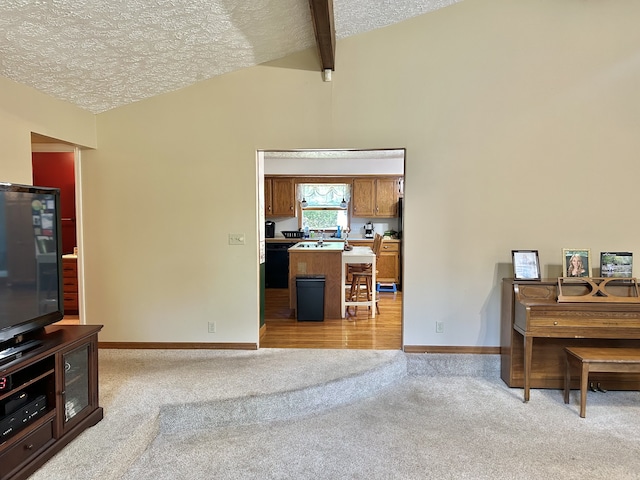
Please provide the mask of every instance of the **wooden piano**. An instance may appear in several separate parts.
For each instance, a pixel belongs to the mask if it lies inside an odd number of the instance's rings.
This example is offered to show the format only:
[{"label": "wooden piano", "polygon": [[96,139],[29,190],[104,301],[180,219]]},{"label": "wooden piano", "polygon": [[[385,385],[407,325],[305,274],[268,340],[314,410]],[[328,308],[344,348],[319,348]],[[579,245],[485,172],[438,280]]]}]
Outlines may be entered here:
[{"label": "wooden piano", "polygon": [[[565,354],[563,350],[565,346],[621,347],[640,347],[640,303],[587,302],[583,303],[558,303],[558,279],[548,279],[540,281],[522,281],[503,278],[502,293],[501,338],[501,377],[509,387],[524,387],[524,400],[528,402],[531,388],[563,388]],[[593,381],[601,383],[603,388],[614,390],[640,390],[640,374],[601,374],[593,377]]]}]

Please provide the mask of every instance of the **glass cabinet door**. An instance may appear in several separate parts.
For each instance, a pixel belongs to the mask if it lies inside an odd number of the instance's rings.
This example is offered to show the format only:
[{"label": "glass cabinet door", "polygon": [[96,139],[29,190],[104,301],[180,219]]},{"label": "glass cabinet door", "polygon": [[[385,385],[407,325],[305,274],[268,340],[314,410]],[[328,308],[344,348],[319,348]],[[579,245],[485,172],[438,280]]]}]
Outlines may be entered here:
[{"label": "glass cabinet door", "polygon": [[70,421],[86,408],[90,403],[89,357],[90,353],[90,344],[86,344],[63,355],[64,369],[64,388],[63,392],[64,420],[65,424]]}]

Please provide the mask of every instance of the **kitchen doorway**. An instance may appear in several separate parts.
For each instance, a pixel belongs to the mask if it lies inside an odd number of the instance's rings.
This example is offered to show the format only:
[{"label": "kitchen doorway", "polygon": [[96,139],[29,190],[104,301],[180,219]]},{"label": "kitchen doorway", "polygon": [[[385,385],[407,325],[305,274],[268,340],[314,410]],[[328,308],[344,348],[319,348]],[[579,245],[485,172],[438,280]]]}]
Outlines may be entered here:
[{"label": "kitchen doorway", "polygon": [[[261,293],[260,348],[319,348],[342,349],[403,349],[402,335],[403,300],[402,287],[402,231],[404,227],[404,183],[405,149],[386,149],[360,150],[330,149],[326,150],[302,150],[258,151],[260,233],[261,279],[260,285]],[[295,231],[300,228],[297,217],[266,217],[264,178],[274,176],[299,178],[304,177],[313,178],[320,182],[323,177],[343,177],[374,178],[397,174],[401,184],[398,198],[400,207],[396,218],[370,217],[356,217],[350,207],[352,232],[350,239],[363,239],[365,225],[375,222],[376,227],[398,232],[399,239],[392,239],[399,252],[399,282],[378,292],[380,314],[371,319],[366,307],[350,310],[350,314],[344,319],[326,319],[321,322],[296,321],[289,306],[289,288],[265,288],[266,258],[266,245],[284,240],[283,231]],[[275,222],[276,238],[265,239],[265,219]]]},{"label": "kitchen doorway", "polygon": [[80,151],[79,147],[64,141],[35,133],[31,133],[32,166],[32,180],[34,185],[46,186],[59,188],[61,193],[62,216],[61,220],[63,241],[64,299],[64,317],[59,324],[83,324],[81,287],[82,270],[77,253],[79,242],[78,232],[80,215],[79,207],[80,203],[76,198],[79,190],[76,183]]}]

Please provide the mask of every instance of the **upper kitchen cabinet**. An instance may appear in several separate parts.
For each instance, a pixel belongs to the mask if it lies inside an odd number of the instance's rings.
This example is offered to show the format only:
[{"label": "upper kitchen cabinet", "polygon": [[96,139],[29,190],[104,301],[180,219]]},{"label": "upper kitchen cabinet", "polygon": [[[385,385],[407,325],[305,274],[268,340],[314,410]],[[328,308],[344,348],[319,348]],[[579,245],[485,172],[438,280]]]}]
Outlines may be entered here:
[{"label": "upper kitchen cabinet", "polygon": [[295,186],[293,178],[277,177],[265,177],[265,216],[270,217],[295,217],[296,213],[295,204]]},{"label": "upper kitchen cabinet", "polygon": [[397,217],[398,213],[399,181],[398,177],[377,177],[373,178],[355,178],[353,181],[353,189],[351,197],[354,217]]}]

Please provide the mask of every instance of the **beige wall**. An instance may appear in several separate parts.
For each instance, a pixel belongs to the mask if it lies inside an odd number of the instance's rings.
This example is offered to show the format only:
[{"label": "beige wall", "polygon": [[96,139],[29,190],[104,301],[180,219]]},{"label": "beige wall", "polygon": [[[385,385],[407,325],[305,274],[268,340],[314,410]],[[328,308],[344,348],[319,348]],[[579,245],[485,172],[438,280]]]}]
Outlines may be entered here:
[{"label": "beige wall", "polygon": [[0,145],[2,145],[2,161],[0,165],[0,181],[27,184],[32,184],[31,149],[31,132],[55,138],[86,147],[96,147],[95,116],[67,103],[55,99],[5,78],[0,77]]},{"label": "beige wall", "polygon": [[[406,182],[404,342],[408,345],[499,345],[499,279],[511,275],[511,249],[539,249],[544,276],[559,276],[562,247],[590,248],[595,259],[602,250],[628,250],[640,253],[640,231],[631,202],[638,182],[640,141],[640,29],[640,2],[629,0],[616,2],[467,0],[448,8],[387,28],[338,42],[336,70],[332,82],[323,82],[314,49],[264,66],[244,70],[96,116],[99,149],[83,153],[86,318],[89,323],[105,323],[102,341],[258,342],[257,149],[406,147]],[[228,246],[227,233],[245,233],[246,246]],[[435,334],[435,321],[445,321],[445,334]],[[207,321],[217,322],[217,334],[207,334]],[[11,121],[0,109],[0,126]]]}]

